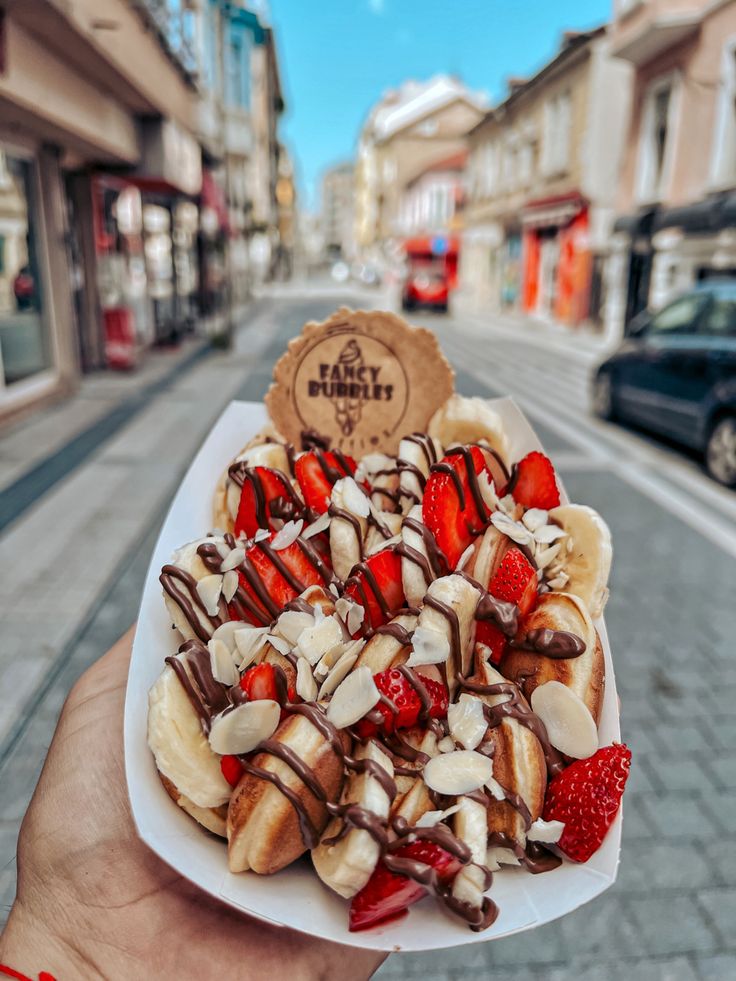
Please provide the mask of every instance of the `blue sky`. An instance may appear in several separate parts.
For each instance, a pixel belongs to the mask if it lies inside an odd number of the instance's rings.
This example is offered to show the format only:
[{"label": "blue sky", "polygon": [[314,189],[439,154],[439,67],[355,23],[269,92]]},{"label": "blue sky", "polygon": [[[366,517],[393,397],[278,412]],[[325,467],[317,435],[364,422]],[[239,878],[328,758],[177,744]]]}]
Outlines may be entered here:
[{"label": "blue sky", "polygon": [[288,110],[281,130],[297,159],[303,202],[314,208],[322,169],[353,155],[359,130],[368,110],[385,89],[411,77],[425,79],[438,72],[457,73],[471,88],[486,90],[494,100],[503,95],[506,76],[530,74],[554,54],[562,30],[596,26],[609,18],[612,0],[383,0],[270,0],[271,16],[275,31]]}]

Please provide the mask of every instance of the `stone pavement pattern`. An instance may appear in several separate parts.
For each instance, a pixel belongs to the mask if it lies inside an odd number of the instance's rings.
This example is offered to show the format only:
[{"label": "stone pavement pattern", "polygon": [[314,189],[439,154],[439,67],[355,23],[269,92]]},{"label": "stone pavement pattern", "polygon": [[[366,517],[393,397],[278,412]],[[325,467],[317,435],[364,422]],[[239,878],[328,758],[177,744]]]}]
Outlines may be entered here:
[{"label": "stone pavement pattern", "polygon": [[[578,431],[557,427],[554,415],[542,410],[532,420],[558,462],[571,498],[596,506],[611,524],[616,550],[607,618],[623,706],[621,728],[635,755],[625,808],[624,844],[618,882],[603,897],[564,919],[529,934],[448,951],[392,957],[376,977],[434,980],[479,976],[501,981],[594,981],[620,978],[635,981],[720,981],[736,978],[736,836],[733,822],[736,800],[736,662],[732,657],[734,557],[698,531],[696,521],[682,522],[650,493],[641,492],[617,466],[620,450],[601,458],[575,435],[588,431],[581,405]],[[94,617],[67,648],[52,684],[43,688],[33,714],[0,759],[0,918],[13,899],[15,836],[66,691],[78,674],[115,639],[135,615],[148,557],[167,502],[196,443],[232,392],[248,399],[262,397],[272,365],[295,324],[332,310],[333,298],[274,303],[241,333],[232,363],[210,359],[192,371],[173,392],[156,399],[144,422],[124,433],[124,446],[105,446],[95,466],[133,464],[146,494],[133,494],[146,513],[133,534],[123,525],[114,527],[116,537],[130,535],[117,553],[115,587],[93,605]],[[481,346],[467,341],[452,321],[431,320],[458,372],[458,389],[468,394],[490,395],[517,387],[520,394],[534,379],[523,371],[543,369],[553,387],[566,383],[571,407],[581,400],[586,364],[576,364],[577,383],[569,383],[567,358],[540,347],[505,340]],[[621,444],[648,459],[648,443],[624,432]],[[204,380],[217,385],[215,402],[201,397]],[[158,463],[145,465],[141,439]],[[712,490],[706,484],[698,491],[706,501]],[[650,457],[658,466],[660,450],[654,448]],[[726,513],[728,500],[714,502]],[[107,528],[105,511],[98,528]],[[698,497],[691,507],[704,508]]]}]

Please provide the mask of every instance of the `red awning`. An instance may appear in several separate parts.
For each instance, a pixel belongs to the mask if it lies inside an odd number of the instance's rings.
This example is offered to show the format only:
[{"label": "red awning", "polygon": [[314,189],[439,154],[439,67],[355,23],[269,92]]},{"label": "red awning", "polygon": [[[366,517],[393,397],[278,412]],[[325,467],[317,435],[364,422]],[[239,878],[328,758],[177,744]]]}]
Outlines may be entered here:
[{"label": "red awning", "polygon": [[[417,237],[406,240],[403,245],[404,252],[408,255],[445,255],[451,253],[457,253],[459,250],[459,238],[455,236],[439,235],[435,236]],[[436,239],[441,239],[446,243],[446,247],[441,251],[436,249]]]},{"label": "red awning", "polygon": [[587,201],[577,190],[567,193],[548,197],[528,202],[523,208],[521,214],[522,225],[527,228],[536,228],[551,227],[568,224],[573,218],[587,207]]}]

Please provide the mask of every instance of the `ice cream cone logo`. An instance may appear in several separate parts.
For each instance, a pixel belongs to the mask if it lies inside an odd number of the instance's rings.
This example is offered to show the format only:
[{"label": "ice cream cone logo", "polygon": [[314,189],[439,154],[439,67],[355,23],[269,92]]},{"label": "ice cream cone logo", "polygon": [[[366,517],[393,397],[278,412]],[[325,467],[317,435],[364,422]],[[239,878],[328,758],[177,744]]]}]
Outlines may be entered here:
[{"label": "ice cream cone logo", "polygon": [[[363,404],[362,398],[354,395],[349,390],[347,395],[333,396],[330,400],[335,408],[335,417],[342,433],[346,437],[352,434],[360,421]],[[350,369],[351,375],[355,375],[358,369],[364,367],[364,360],[360,347],[355,339],[350,339],[344,346],[338,358],[339,367]]]}]

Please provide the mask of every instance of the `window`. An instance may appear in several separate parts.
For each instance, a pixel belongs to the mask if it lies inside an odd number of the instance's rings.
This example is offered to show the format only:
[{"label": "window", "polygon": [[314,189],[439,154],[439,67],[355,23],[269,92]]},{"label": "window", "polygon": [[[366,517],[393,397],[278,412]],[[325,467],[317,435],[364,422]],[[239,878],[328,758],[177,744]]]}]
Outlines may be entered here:
[{"label": "window", "polygon": [[227,50],[227,76],[226,97],[228,105],[248,108],[250,104],[250,54],[249,35],[244,32],[233,32],[230,37]]},{"label": "window", "polygon": [[638,169],[638,194],[640,202],[649,202],[658,200],[665,195],[673,143],[673,122],[675,106],[675,85],[673,77],[654,82],[646,96],[643,109],[640,139]]},{"label": "window", "polygon": [[41,273],[39,264],[37,236],[38,232],[35,196],[35,173],[32,161],[7,152],[0,147],[1,200],[0,217],[0,334],[0,388],[36,374],[51,364],[45,320]]},{"label": "window", "polygon": [[650,323],[649,332],[657,334],[690,333],[695,331],[698,319],[702,313],[708,301],[704,294],[690,294],[676,300],[663,308],[660,312],[653,317]]},{"label": "window", "polygon": [[542,170],[545,175],[551,175],[565,172],[569,166],[572,111],[572,100],[570,91],[564,91],[550,98],[545,105],[543,117],[542,156]]},{"label": "window", "polygon": [[731,39],[724,49],[721,78],[712,156],[711,177],[713,185],[720,188],[736,184],[736,39]]},{"label": "window", "polygon": [[736,293],[728,294],[723,293],[714,295],[711,303],[700,329],[702,333],[709,335],[726,336],[736,336]]}]

